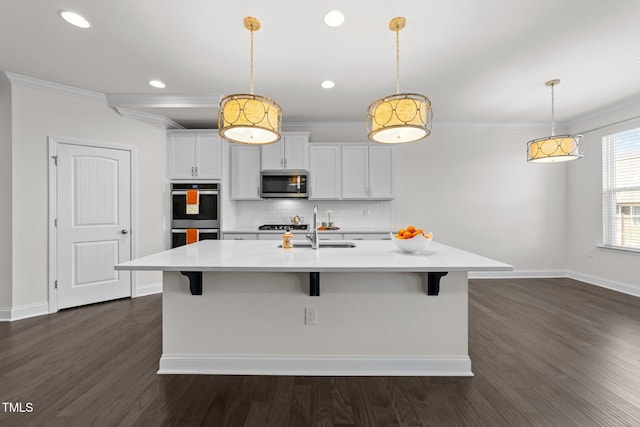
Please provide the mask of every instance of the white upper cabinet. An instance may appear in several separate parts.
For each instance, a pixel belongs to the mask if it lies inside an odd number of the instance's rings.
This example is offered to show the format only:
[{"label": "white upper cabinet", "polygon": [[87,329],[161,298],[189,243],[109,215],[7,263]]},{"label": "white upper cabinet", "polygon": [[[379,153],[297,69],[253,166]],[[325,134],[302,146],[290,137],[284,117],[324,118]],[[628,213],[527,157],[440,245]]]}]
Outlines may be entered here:
[{"label": "white upper cabinet", "polygon": [[369,198],[368,161],[368,146],[365,145],[359,146],[350,145],[352,146],[344,146],[342,155],[343,159],[342,166],[342,197],[348,199],[364,199]]},{"label": "white upper cabinet", "polygon": [[309,199],[341,199],[342,147],[339,145],[328,145],[310,144],[309,155],[310,159],[309,176]]},{"label": "white upper cabinet", "polygon": [[259,146],[232,144],[230,148],[231,199],[240,200],[260,200],[260,161],[261,154]]},{"label": "white upper cabinet", "polygon": [[262,170],[287,169],[295,169],[308,170],[309,166],[309,133],[305,132],[288,132],[282,134],[280,141],[272,144],[263,145],[261,148],[261,164]]},{"label": "white upper cabinet", "polygon": [[363,145],[346,145],[342,147],[342,199],[393,199],[393,152],[392,147],[384,146]]},{"label": "white upper cabinet", "polygon": [[369,197],[375,199],[393,199],[393,148],[389,146],[383,146],[378,145],[369,147],[368,167]]},{"label": "white upper cabinet", "polygon": [[168,135],[168,147],[169,179],[175,180],[182,179],[222,179],[222,160],[221,139],[216,131],[171,131]]}]

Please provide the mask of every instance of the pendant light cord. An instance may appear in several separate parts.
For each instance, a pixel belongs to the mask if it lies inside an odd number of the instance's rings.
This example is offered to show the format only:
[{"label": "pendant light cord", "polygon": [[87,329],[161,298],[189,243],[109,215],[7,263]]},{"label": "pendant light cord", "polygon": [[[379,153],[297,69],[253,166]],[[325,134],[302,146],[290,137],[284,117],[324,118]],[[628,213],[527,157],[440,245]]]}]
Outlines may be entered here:
[{"label": "pendant light cord", "polygon": [[555,84],[551,84],[551,132],[551,136],[555,136],[555,124],[554,120],[555,116],[554,105],[555,102],[554,89]]},{"label": "pendant light cord", "polygon": [[399,59],[400,61],[399,42],[399,29],[396,29],[396,94],[400,94],[400,66]]},{"label": "pendant light cord", "polygon": [[250,31],[251,36],[250,37],[250,94],[253,95],[254,93],[254,85],[253,81],[254,79],[254,70],[253,72],[254,64],[254,32],[253,27]]}]

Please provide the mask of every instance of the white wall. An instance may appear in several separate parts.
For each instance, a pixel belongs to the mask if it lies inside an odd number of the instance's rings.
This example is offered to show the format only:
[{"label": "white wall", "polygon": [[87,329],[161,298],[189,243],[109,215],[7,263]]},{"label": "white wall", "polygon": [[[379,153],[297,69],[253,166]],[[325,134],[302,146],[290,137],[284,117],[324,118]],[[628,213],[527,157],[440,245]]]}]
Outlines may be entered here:
[{"label": "white wall", "polygon": [[[132,256],[136,257],[163,250],[167,232],[166,225],[165,128],[121,117],[103,102],[91,98],[54,92],[13,84],[12,89],[13,161],[12,179],[14,192],[12,201],[14,238],[13,245],[13,307],[22,306],[47,301],[48,253],[48,136],[79,140],[136,146],[138,150],[138,198],[137,202],[138,218],[132,233],[137,233],[137,250]],[[137,288],[161,281],[160,273],[147,273],[136,277]]]},{"label": "white wall", "polygon": [[411,224],[433,231],[435,240],[511,264],[519,271],[551,271],[564,269],[566,262],[566,166],[558,164],[550,165],[529,164],[526,160],[526,141],[545,135],[548,129],[525,129],[469,125],[462,127],[435,127],[431,136],[427,140],[398,147],[395,157],[396,175],[394,221],[398,226]]},{"label": "white wall", "polygon": [[[3,186],[3,192],[5,196],[5,201],[10,200],[12,193],[11,176],[12,170],[11,127],[11,85],[8,83],[0,82],[0,182]],[[12,270],[11,255],[12,233],[12,226],[11,210],[5,205],[4,209],[0,209],[0,311],[4,311],[9,310],[12,305],[12,289],[11,284]],[[3,313],[0,313],[0,321],[3,317]]]},{"label": "white wall", "polygon": [[606,125],[640,115],[640,103],[633,103],[614,109],[608,110],[597,116],[593,116],[571,125],[571,132],[580,132],[604,126],[604,128],[584,133],[585,155],[582,160],[571,162],[568,171],[568,195],[569,201],[568,220],[568,259],[567,268],[576,278],[589,282],[601,284],[640,296],[640,254],[602,249],[595,247],[602,243],[602,137],[617,132],[640,127],[640,118],[611,126]]},{"label": "white wall", "polygon": [[[439,125],[436,122],[428,139],[394,147],[394,183],[395,199],[392,203],[392,227],[397,228],[411,224],[432,231],[436,240],[511,264],[518,270],[527,274],[564,272],[566,268],[566,226],[567,214],[566,165],[560,164],[547,165],[529,164],[526,160],[526,143],[531,139],[547,135],[548,127],[475,124]],[[311,132],[311,142],[367,142],[364,124],[348,127],[344,125],[306,128]],[[300,130],[289,125],[288,130]]]}]

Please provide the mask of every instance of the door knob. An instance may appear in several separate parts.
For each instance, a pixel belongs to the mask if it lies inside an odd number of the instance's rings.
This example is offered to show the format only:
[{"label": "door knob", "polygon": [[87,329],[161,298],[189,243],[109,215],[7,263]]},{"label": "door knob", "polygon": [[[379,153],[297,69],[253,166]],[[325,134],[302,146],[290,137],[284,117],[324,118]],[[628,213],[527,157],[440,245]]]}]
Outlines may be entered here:
[{"label": "door knob", "polygon": [[126,234],[124,235],[128,234],[128,230],[124,229],[122,231],[121,229],[121,234]]}]

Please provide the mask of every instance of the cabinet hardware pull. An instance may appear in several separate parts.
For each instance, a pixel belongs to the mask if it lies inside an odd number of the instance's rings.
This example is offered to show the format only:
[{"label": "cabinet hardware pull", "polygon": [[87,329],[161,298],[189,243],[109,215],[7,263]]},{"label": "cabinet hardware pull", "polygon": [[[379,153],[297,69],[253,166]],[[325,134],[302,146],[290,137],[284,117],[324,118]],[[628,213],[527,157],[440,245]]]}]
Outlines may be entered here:
[{"label": "cabinet hardware pull", "polygon": [[195,169],[195,176],[198,176],[199,174],[198,170],[198,166],[196,166]]}]

